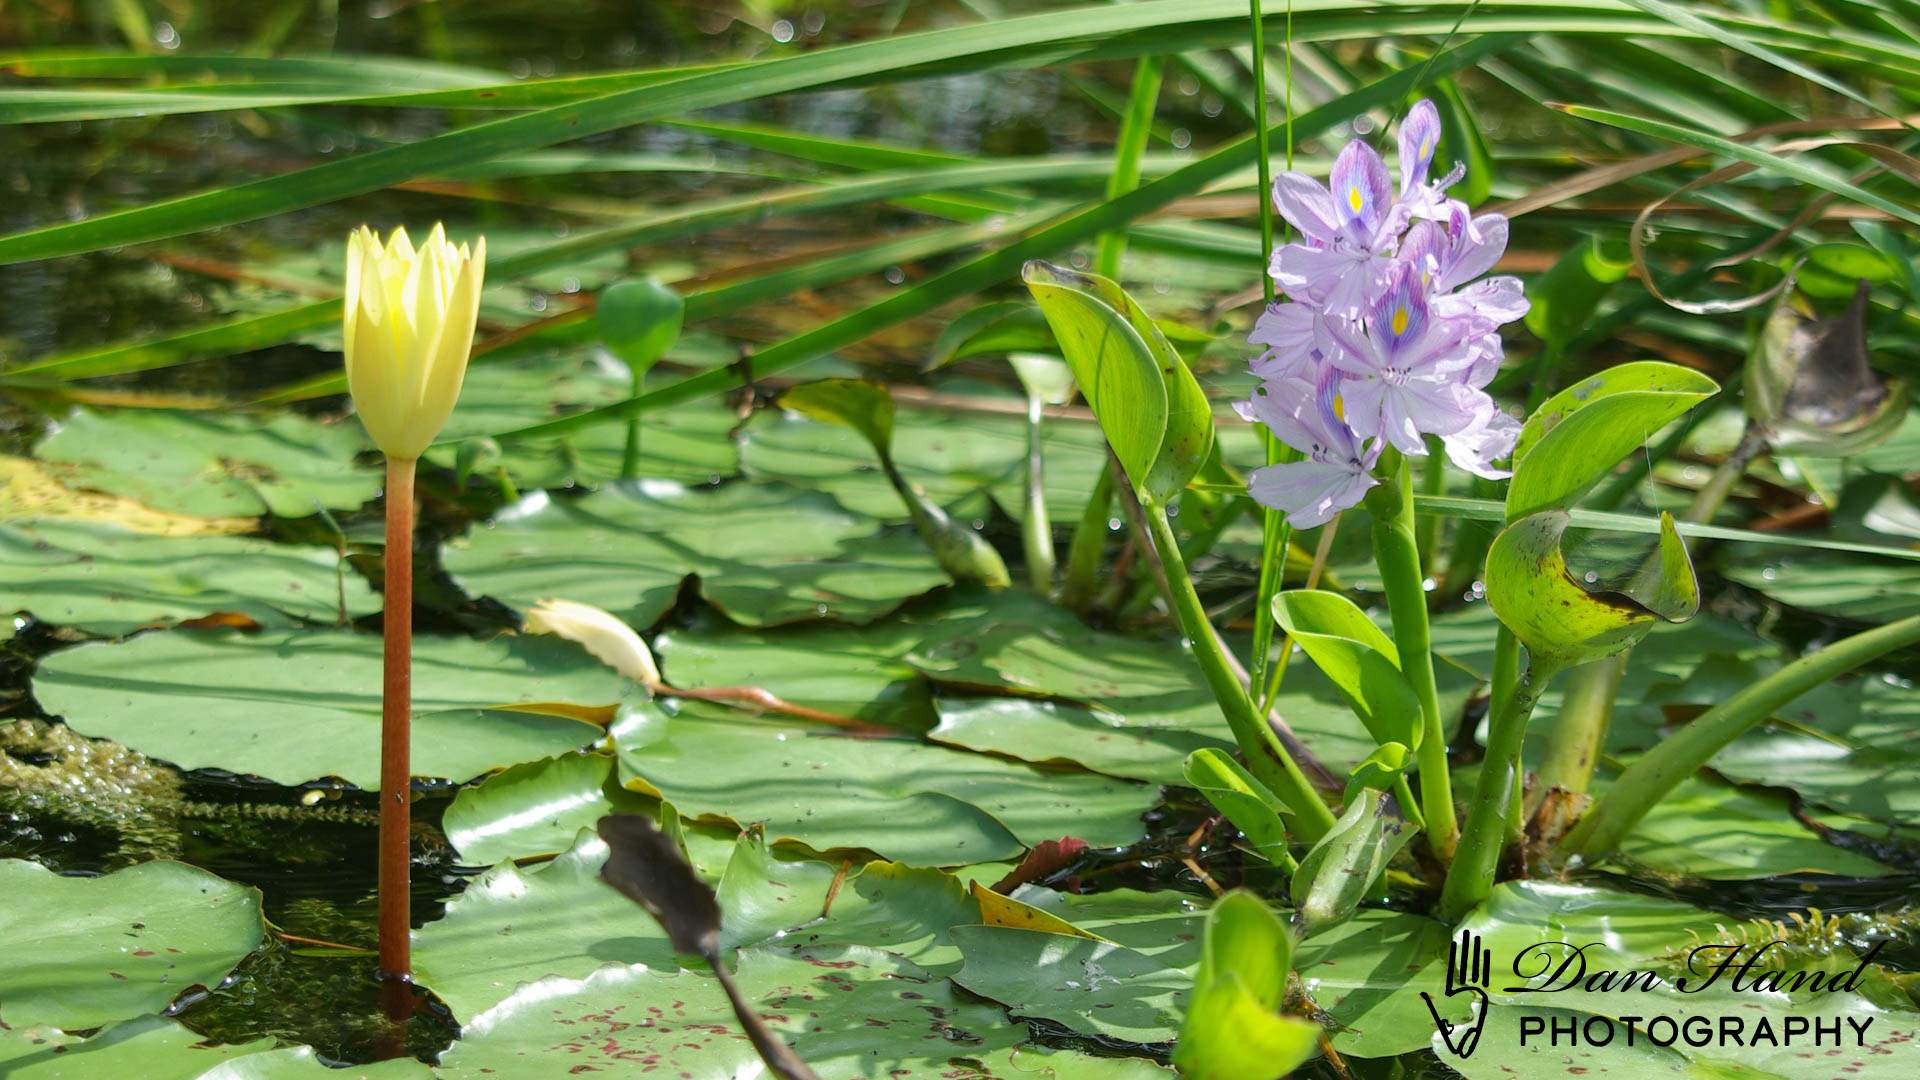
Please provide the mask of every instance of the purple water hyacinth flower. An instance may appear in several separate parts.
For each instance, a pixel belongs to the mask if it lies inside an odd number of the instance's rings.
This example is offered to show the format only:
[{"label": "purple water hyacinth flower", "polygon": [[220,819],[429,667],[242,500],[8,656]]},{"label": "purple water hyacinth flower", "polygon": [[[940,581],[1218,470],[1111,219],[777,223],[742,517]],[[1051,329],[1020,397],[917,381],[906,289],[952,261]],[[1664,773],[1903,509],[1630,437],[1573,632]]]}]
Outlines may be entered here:
[{"label": "purple water hyacinth flower", "polygon": [[1489,401],[1485,409],[1470,427],[1458,433],[1443,436],[1442,441],[1449,459],[1463,470],[1491,480],[1506,479],[1512,471],[1496,467],[1493,463],[1509,456],[1512,452],[1522,425]]},{"label": "purple water hyacinth flower", "polygon": [[1270,347],[1251,362],[1252,373],[1264,379],[1297,378],[1316,383],[1324,366],[1325,357],[1334,347],[1325,315],[1311,306],[1301,303],[1273,303],[1259,316],[1249,337],[1250,343],[1266,345]]},{"label": "purple water hyacinth flower", "polygon": [[1327,187],[1300,173],[1284,173],[1274,181],[1273,196],[1277,211],[1305,237],[1305,242],[1284,245],[1275,251],[1270,269],[1273,279],[1289,296],[1318,306],[1334,317],[1358,319],[1391,266],[1390,255],[1407,220],[1403,206],[1394,198],[1385,161],[1369,146],[1357,140],[1349,143],[1336,158]]},{"label": "purple water hyacinth flower", "polygon": [[1401,185],[1399,200],[1409,218],[1446,220],[1457,207],[1464,210],[1464,204],[1446,197],[1445,192],[1465,175],[1465,164],[1457,163],[1438,181],[1428,182],[1433,158],[1442,130],[1437,110],[1430,100],[1422,99],[1412,107],[1401,125],[1398,138]]},{"label": "purple water hyacinth flower", "polygon": [[1281,441],[1304,454],[1306,460],[1263,467],[1249,474],[1249,492],[1258,503],[1283,512],[1295,529],[1315,528],[1360,502],[1367,491],[1379,483],[1370,473],[1383,450],[1377,439],[1369,447],[1357,438],[1341,417],[1336,399],[1339,380],[1332,368],[1327,370],[1317,385],[1295,378],[1269,380],[1256,390],[1252,398],[1235,406],[1245,420],[1266,424]]},{"label": "purple water hyacinth flower", "polygon": [[1398,258],[1412,266],[1430,292],[1429,308],[1438,319],[1467,321],[1472,326],[1467,338],[1474,355],[1468,385],[1483,387],[1497,371],[1504,352],[1497,328],[1524,316],[1529,306],[1519,279],[1508,275],[1486,279],[1461,286],[1492,268],[1507,248],[1508,224],[1503,215],[1489,214],[1470,220],[1464,206],[1457,206],[1445,225],[1432,221],[1415,222],[1401,245]]},{"label": "purple water hyacinth flower", "polygon": [[1454,434],[1468,429],[1491,403],[1484,394],[1466,384],[1464,376],[1475,358],[1468,342],[1471,325],[1463,320],[1434,318],[1414,266],[1398,263],[1390,286],[1371,307],[1362,324],[1329,323],[1338,348],[1328,359],[1342,375],[1341,395],[1347,422],[1360,437],[1380,437],[1410,456],[1427,453],[1423,434]]}]

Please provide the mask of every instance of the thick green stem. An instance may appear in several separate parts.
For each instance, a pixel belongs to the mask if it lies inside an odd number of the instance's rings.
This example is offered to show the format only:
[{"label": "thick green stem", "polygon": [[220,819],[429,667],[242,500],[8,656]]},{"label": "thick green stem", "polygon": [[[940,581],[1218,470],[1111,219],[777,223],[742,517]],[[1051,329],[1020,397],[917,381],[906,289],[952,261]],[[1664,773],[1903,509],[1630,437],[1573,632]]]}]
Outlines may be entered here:
[{"label": "thick green stem", "polygon": [[1290,827],[1303,842],[1314,843],[1334,825],[1335,817],[1268,724],[1256,713],[1245,684],[1241,682],[1214,631],[1191,580],[1176,539],[1163,508],[1150,503],[1143,506],[1146,523],[1166,575],[1171,603],[1183,632],[1247,762],[1249,770],[1294,811]]},{"label": "thick green stem", "polygon": [[1524,735],[1538,696],[1553,672],[1535,667],[1522,674],[1519,665],[1520,643],[1505,626],[1500,627],[1496,641],[1486,753],[1469,811],[1443,890],[1441,912],[1444,921],[1456,922],[1490,895],[1503,849],[1510,833],[1510,823],[1519,813],[1518,791]]},{"label": "thick green stem", "polygon": [[[634,414],[628,421],[620,474],[622,479],[633,479],[638,477],[641,448],[641,433],[642,415]],[[644,369],[635,367],[631,381],[631,394],[636,398],[644,393]]]},{"label": "thick green stem", "polygon": [[1042,443],[1043,402],[1037,397],[1030,397],[1028,403],[1028,453],[1023,531],[1023,547],[1030,587],[1044,596],[1051,590],[1055,559],[1051,522],[1045,500]]},{"label": "thick green stem", "polygon": [[1111,469],[1101,469],[1070,542],[1061,602],[1071,610],[1082,613],[1090,607],[1097,591],[1102,559],[1105,550],[1114,495],[1114,483]]},{"label": "thick green stem", "polygon": [[1596,857],[1614,850],[1649,811],[1735,739],[1801,695],[1887,653],[1920,642],[1920,614],[1839,640],[1796,660],[1733,695],[1652,748],[1627,768],[1562,846],[1567,853]]},{"label": "thick green stem", "polygon": [[1383,462],[1383,480],[1367,495],[1366,506],[1373,519],[1372,535],[1376,560],[1386,595],[1401,669],[1421,706],[1422,736],[1417,752],[1422,807],[1429,843],[1442,861],[1451,858],[1458,835],[1446,755],[1447,735],[1443,728],[1434,671],[1427,599],[1417,544],[1413,494],[1410,485],[1410,471],[1405,458],[1390,450]]}]

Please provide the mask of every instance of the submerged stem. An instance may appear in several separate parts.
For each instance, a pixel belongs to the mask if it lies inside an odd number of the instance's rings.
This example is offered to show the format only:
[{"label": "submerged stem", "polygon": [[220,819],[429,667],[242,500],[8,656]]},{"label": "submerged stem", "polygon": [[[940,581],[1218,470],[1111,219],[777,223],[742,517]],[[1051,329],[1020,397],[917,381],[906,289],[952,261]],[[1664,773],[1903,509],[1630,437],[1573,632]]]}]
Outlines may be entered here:
[{"label": "submerged stem", "polygon": [[399,980],[410,979],[410,724],[414,509],[415,459],[387,459],[383,602],[383,674],[378,872],[378,967],[383,976]]},{"label": "submerged stem", "polygon": [[1366,506],[1373,519],[1372,534],[1376,561],[1388,602],[1400,668],[1420,703],[1422,734],[1417,751],[1418,771],[1427,835],[1436,855],[1443,861],[1451,857],[1458,837],[1446,752],[1447,739],[1440,711],[1432,656],[1429,614],[1417,543],[1413,497],[1408,464],[1404,457],[1389,449],[1379,485],[1367,494]]},{"label": "submerged stem", "polygon": [[1326,834],[1336,820],[1328,807],[1269,725],[1256,713],[1245,684],[1240,680],[1213,629],[1192,582],[1164,508],[1150,503],[1142,506],[1148,530],[1166,574],[1171,603],[1186,638],[1254,776],[1276,794],[1294,813],[1291,826],[1302,842],[1313,843]]}]

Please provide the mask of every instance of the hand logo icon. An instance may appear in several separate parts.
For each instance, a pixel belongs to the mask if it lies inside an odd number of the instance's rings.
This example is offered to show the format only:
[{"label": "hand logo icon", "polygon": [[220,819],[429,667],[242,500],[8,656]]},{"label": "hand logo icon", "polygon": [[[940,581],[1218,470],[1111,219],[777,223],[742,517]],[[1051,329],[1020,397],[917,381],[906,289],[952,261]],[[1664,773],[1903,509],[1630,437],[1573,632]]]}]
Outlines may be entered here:
[{"label": "hand logo icon", "polygon": [[1450,945],[1444,997],[1452,998],[1458,995],[1470,995],[1475,1004],[1470,1018],[1465,1024],[1457,1024],[1445,1018],[1428,992],[1420,993],[1434,1019],[1437,1031],[1449,1050],[1460,1058],[1469,1058],[1476,1049],[1488,1015],[1488,998],[1485,988],[1490,984],[1492,956],[1479,937],[1464,929]]}]

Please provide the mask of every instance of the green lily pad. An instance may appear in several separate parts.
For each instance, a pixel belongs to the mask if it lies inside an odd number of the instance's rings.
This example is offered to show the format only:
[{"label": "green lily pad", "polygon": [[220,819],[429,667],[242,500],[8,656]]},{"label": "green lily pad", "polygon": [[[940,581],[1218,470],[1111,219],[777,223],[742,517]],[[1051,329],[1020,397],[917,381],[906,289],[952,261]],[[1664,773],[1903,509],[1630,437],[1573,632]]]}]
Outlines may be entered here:
[{"label": "green lily pad", "polygon": [[[259,634],[173,630],[63,650],[43,659],[34,677],[34,694],[42,706],[81,733],[115,741],[184,768],[219,768],[291,785],[330,775],[367,789],[378,785],[382,644],[378,636],[334,631]],[[424,636],[414,640],[412,744],[415,775],[463,780],[502,766],[563,753],[597,739],[602,731],[581,719],[604,719],[630,685],[572,643],[549,638],[503,637],[490,641]]]},{"label": "green lily pad", "polygon": [[671,629],[657,634],[652,643],[668,682],[680,687],[747,686],[763,688],[786,700],[836,714],[917,731],[933,724],[933,707],[928,686],[915,670],[898,660],[919,636],[914,628],[892,619],[859,627],[813,624],[767,629],[746,629],[716,620],[705,620],[685,629]]},{"label": "green lily pad", "polygon": [[32,861],[0,860],[0,893],[9,898],[0,911],[0,941],[5,942],[6,962],[0,969],[0,1013],[12,1027],[47,1025],[67,1030],[87,1029],[158,1010],[194,986],[213,986],[263,939],[259,892],[178,862],[154,860],[95,878],[62,877]]},{"label": "green lily pad", "polygon": [[[458,403],[442,433],[443,444],[427,453],[428,460],[451,468],[461,451],[451,440],[490,435],[624,400],[632,392],[628,369],[585,347],[565,352],[480,360],[470,368]],[[718,401],[703,400],[649,413],[642,418],[638,476],[701,484],[737,474],[740,457],[729,434],[739,419]],[[502,468],[521,490],[558,489],[573,485],[596,486],[620,480],[628,425],[624,423],[597,424],[559,439],[517,440],[499,445],[497,456],[483,456],[476,466],[483,478]]]},{"label": "green lily pad", "polygon": [[575,752],[516,765],[459,791],[442,816],[442,829],[466,865],[484,866],[506,859],[558,853],[570,847],[582,828],[591,828],[598,819],[612,813],[640,811],[645,802],[611,781],[614,765],[611,755]]},{"label": "green lily pad", "polygon": [[1182,763],[1193,750],[1209,747],[1232,749],[1230,737],[1202,732],[1110,723],[1102,710],[1071,703],[1020,697],[983,698],[944,696],[936,704],[940,721],[929,737],[946,745],[1015,757],[1031,762],[1074,764],[1109,775],[1165,784],[1185,784]]},{"label": "green lily pad", "polygon": [[535,493],[443,551],[443,563],[465,590],[520,608],[552,596],[604,607],[638,628],[652,625],[672,604],[684,576],[699,575],[702,596],[738,622],[763,626],[826,617],[864,623],[949,580],[911,531],[887,528],[843,509],[826,496],[773,484],[736,484],[697,490],[666,481],[644,481],[607,489],[574,501]]},{"label": "green lily pad", "polygon": [[97,634],[118,636],[142,627],[193,619],[217,613],[238,613],[268,627],[285,627],[297,621],[333,622],[343,614],[350,618],[376,610],[380,604],[362,577],[342,564],[336,551],[317,547],[277,544],[245,537],[173,537],[148,535],[115,525],[46,519],[13,521],[0,526],[0,583],[41,620]]},{"label": "green lily pad", "polygon": [[357,421],[347,420],[329,425],[288,413],[266,416],[138,410],[104,412],[81,409],[35,445],[35,455],[68,485],[131,497],[154,509],[204,517],[275,515],[294,518],[312,515],[320,508],[351,509],[369,502],[381,491],[381,472],[355,460],[371,448]]},{"label": "green lily pad", "polygon": [[1860,703],[1857,711],[1831,709],[1795,716],[1796,727],[1763,726],[1745,734],[1714,757],[1712,768],[1735,779],[1793,789],[1817,804],[1860,817],[1897,824],[1920,824],[1920,752],[1915,751],[1912,736],[1920,717],[1920,705],[1912,688],[1892,676],[1859,679]]},{"label": "green lily pad", "polygon": [[[993,1071],[991,1063],[1006,1062],[1027,1034],[993,1007],[960,1001],[946,981],[893,954],[858,946],[797,949],[765,945],[740,952],[735,979],[756,1010],[805,1062],[825,1076],[946,1077],[1012,1075]],[[635,966],[607,966],[580,980],[548,979],[530,986],[463,1026],[463,1038],[442,1057],[439,1072],[449,1080],[537,1078],[586,1069],[625,1073],[655,1067],[666,1075],[711,1080],[759,1074],[764,1069],[713,977],[690,971],[661,971]],[[635,907],[631,919],[648,918]],[[963,1072],[974,1061],[985,1067]]]},{"label": "green lily pad", "polygon": [[138,1077],[142,1080],[426,1080],[434,1075],[425,1064],[406,1058],[336,1069],[321,1063],[309,1046],[277,1046],[271,1038],[236,1044],[214,1043],[168,1018],[153,1016],[126,1021],[84,1039],[49,1028],[0,1029],[0,1073],[12,1080],[91,1080],[108,1077]]},{"label": "green lily pad", "polygon": [[1920,613],[1920,563],[1811,553],[1800,551],[1769,558],[1763,552],[1751,553],[1758,557],[1724,566],[1725,576],[1785,605],[1864,623],[1883,623]]},{"label": "green lily pad", "polygon": [[628,710],[611,730],[627,784],[658,792],[687,815],[765,825],[770,838],[795,840],[816,850],[866,850],[914,866],[951,866],[1016,857],[1034,843],[1071,834],[1099,847],[1125,845],[1142,836],[1141,815],[1158,800],[1158,788],[1086,773],[1043,771],[1026,765],[903,739],[851,738],[823,725],[780,725],[690,704],[672,717],[650,702]]},{"label": "green lily pad", "polygon": [[1794,818],[1787,800],[1774,793],[1752,791],[1698,777],[1679,786],[1654,807],[1622,844],[1621,854],[1634,862],[1664,872],[1713,879],[1744,879],[1798,873],[1820,873],[1854,877],[1874,877],[1892,874],[1894,868],[1828,843]]}]

